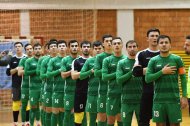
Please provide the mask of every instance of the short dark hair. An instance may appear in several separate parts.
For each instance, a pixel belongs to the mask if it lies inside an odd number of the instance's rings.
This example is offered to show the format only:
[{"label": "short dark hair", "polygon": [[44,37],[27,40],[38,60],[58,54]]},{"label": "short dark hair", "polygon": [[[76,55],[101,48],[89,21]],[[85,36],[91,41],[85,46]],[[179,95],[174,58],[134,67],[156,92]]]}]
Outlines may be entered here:
[{"label": "short dark hair", "polygon": [[71,39],[68,43],[69,48],[71,44],[72,43],[76,43],[74,42],[78,43],[79,46],[79,42],[78,41],[73,39],[72,41]]},{"label": "short dark hair", "polygon": [[109,34],[106,34],[102,36],[102,40],[104,43],[105,38],[113,37],[113,36]]},{"label": "short dark hair", "polygon": [[64,43],[67,47],[67,42],[64,40],[59,40],[57,43],[57,45],[62,44]]},{"label": "short dark hair", "polygon": [[187,34],[186,39],[190,39],[190,35],[188,35]]},{"label": "short dark hair", "polygon": [[160,35],[157,40],[157,42],[158,44],[160,39],[168,38],[170,43],[171,43],[171,40],[169,36],[165,35]]},{"label": "short dark hair", "polygon": [[44,46],[45,49],[49,44],[49,42],[47,42]]},{"label": "short dark hair", "polygon": [[91,42],[86,40],[85,40],[81,42],[80,47],[83,48],[81,47],[85,44],[90,44],[90,48],[91,46]]},{"label": "short dark hair", "polygon": [[136,41],[134,40],[130,40],[126,42],[126,49],[128,46],[128,44],[132,43],[136,43],[137,48],[138,46],[138,45]]},{"label": "short dark hair", "polygon": [[48,43],[48,49],[49,49],[51,44],[56,44],[57,47],[57,40],[55,39],[51,39]]},{"label": "short dark hair", "polygon": [[28,43],[24,46],[24,48],[26,52],[26,47],[32,44]]},{"label": "short dark hair", "polygon": [[121,41],[122,43],[122,41],[121,37],[114,37],[112,40],[113,43],[113,40],[120,39]]},{"label": "short dark hair", "polygon": [[39,43],[35,43],[33,46],[33,50],[35,47],[41,46],[41,47],[43,46]]},{"label": "short dark hair", "polygon": [[98,41],[94,41],[96,42],[93,42],[92,46],[93,48],[99,46],[103,46],[102,43],[103,42]]},{"label": "short dark hair", "polygon": [[15,45],[20,44],[21,44],[22,48],[23,47],[23,43],[21,42],[15,42],[14,45],[15,48]]},{"label": "short dark hair", "polygon": [[152,28],[148,30],[147,33],[147,38],[149,36],[150,32],[158,32],[160,36],[160,30],[156,28]]}]

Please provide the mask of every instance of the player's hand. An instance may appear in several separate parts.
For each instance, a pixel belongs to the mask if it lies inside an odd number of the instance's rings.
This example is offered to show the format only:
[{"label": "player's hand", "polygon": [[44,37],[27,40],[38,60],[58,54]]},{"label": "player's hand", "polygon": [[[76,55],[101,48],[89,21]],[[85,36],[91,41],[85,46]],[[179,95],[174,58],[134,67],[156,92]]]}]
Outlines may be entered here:
[{"label": "player's hand", "polygon": [[94,69],[91,69],[91,73],[94,73]]},{"label": "player's hand", "polygon": [[188,105],[188,101],[186,97],[182,97],[180,100],[181,108],[183,109],[187,107]]},{"label": "player's hand", "polygon": [[8,55],[12,56],[13,54],[14,53],[10,50],[8,53]]},{"label": "player's hand", "polygon": [[176,70],[177,70],[176,67],[177,66],[169,66],[169,64],[167,64],[167,66],[166,64],[162,70],[162,73],[165,74],[175,74]]}]

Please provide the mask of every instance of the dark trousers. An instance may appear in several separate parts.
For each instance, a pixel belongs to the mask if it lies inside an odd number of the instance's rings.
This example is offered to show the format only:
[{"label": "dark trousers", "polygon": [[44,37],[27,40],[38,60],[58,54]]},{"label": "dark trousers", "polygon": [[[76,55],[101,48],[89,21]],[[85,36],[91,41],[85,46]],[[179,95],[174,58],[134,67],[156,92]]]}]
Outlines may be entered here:
[{"label": "dark trousers", "polygon": [[139,126],[150,126],[150,120],[152,119],[152,115],[153,99],[153,93],[145,93],[143,92],[142,94],[140,108],[140,112],[139,117],[140,115],[139,122]]}]

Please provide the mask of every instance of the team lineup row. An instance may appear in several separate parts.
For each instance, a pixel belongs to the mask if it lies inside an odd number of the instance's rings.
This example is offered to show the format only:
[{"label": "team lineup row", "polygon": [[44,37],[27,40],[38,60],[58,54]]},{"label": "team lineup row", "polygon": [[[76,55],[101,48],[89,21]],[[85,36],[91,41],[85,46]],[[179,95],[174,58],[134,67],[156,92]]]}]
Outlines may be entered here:
[{"label": "team lineup row", "polygon": [[[34,125],[34,120],[37,119],[37,125],[40,125],[40,117],[41,119],[41,124],[45,126],[74,126],[78,126],[82,125],[87,126],[86,113],[89,112],[89,126],[113,126],[117,119],[117,126],[130,126],[133,114],[135,112],[139,126],[145,126],[149,125],[150,120],[153,116],[153,120],[158,126],[167,125],[178,126],[182,120],[181,109],[187,107],[187,84],[185,75],[184,64],[180,57],[170,53],[171,43],[170,37],[165,35],[160,35],[159,29],[149,29],[147,33],[147,40],[149,43],[149,48],[138,52],[138,46],[136,41],[132,40],[128,41],[125,46],[127,54],[122,54],[123,43],[121,37],[113,37],[110,35],[104,35],[102,41],[96,41],[91,45],[91,42],[85,41],[81,42],[80,46],[81,50],[81,54],[79,57],[79,44],[76,40],[72,40],[67,43],[63,40],[58,41],[53,39],[49,41],[46,47],[48,54],[42,57],[42,46],[37,43],[32,46],[29,44],[25,45],[26,57],[22,52],[23,45],[19,42],[15,43],[16,56],[13,56],[7,68],[7,74],[12,76],[13,111],[14,125],[17,125],[19,109],[21,103],[21,109],[22,125]],[[180,76],[182,84],[182,97],[180,101],[178,82],[178,76]],[[89,56],[92,45],[93,57]],[[69,50],[70,55],[66,55],[67,50]],[[30,115],[29,112],[29,103],[30,105]]]}]

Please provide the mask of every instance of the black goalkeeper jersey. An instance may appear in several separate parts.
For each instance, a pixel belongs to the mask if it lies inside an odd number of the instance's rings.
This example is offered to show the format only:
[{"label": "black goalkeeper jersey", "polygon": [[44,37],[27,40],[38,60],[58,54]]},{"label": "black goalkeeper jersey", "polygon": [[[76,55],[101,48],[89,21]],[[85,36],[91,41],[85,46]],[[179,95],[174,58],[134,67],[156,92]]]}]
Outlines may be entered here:
[{"label": "black goalkeeper jersey", "polygon": [[[153,51],[149,49],[147,49],[140,51],[137,55],[135,61],[136,59],[135,64],[136,65],[140,65],[143,67],[141,68],[146,68],[148,65],[149,60],[153,57],[158,55],[161,53],[158,51]],[[144,74],[142,78],[143,84],[143,92],[152,93],[153,93],[153,82],[150,83],[152,84],[147,84],[145,81],[145,76]]]},{"label": "black goalkeeper jersey", "polygon": [[[78,93],[87,93],[88,87],[88,79],[90,78],[87,78],[82,80],[78,79],[76,81],[76,88],[75,92]],[[72,68],[75,72],[76,71],[80,72],[83,66],[87,59],[82,57],[79,57],[77,58],[73,61]]]},{"label": "black goalkeeper jersey", "polygon": [[[11,75],[10,70],[16,68],[18,66],[20,59],[24,58],[25,57],[27,56],[25,55],[21,56],[23,57],[17,57],[16,55],[12,57],[7,67],[6,73],[9,77]],[[17,71],[16,73],[12,75],[12,87],[15,88],[20,88],[21,86],[22,76],[18,76],[18,75]]]}]

